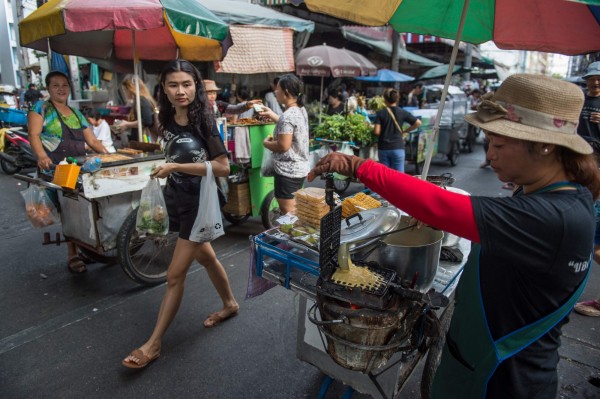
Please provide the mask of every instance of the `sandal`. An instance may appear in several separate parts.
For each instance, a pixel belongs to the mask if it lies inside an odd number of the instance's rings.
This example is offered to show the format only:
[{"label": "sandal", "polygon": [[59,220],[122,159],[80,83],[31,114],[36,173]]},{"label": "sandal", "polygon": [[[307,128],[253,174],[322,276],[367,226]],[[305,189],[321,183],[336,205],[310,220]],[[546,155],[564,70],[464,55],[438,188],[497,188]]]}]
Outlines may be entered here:
[{"label": "sandal", "polygon": [[217,312],[210,314],[207,318],[203,323],[205,328],[211,328],[215,327],[224,321],[230,318],[234,317],[238,315],[239,309],[234,311],[233,311],[225,316],[222,316]]},{"label": "sandal", "polygon": [[574,307],[574,309],[576,312],[586,316],[596,317],[600,316],[600,302],[597,300],[593,300],[591,301],[586,301],[577,303]]},{"label": "sandal", "polygon": [[73,273],[74,274],[79,274],[83,273],[87,271],[87,267],[86,267],[84,262],[79,256],[75,256],[71,258],[70,258],[67,265],[69,272]]},{"label": "sandal", "polygon": [[128,356],[128,357],[132,356],[138,359],[138,361],[124,359],[122,362],[122,365],[128,368],[135,369],[139,369],[145,367],[160,356],[160,353],[158,353],[152,357],[147,356],[139,349],[134,349]]},{"label": "sandal", "polygon": [[87,265],[87,264],[91,264],[96,263],[96,261],[83,253],[84,252],[79,252],[77,256],[78,257]]}]

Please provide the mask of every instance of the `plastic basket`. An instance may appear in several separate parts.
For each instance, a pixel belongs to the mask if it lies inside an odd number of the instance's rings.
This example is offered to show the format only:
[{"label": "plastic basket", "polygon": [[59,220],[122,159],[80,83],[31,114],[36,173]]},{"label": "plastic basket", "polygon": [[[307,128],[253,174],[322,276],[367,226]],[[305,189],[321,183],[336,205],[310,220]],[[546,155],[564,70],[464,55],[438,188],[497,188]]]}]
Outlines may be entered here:
[{"label": "plastic basket", "polygon": [[57,165],[56,169],[54,174],[53,183],[66,188],[73,189],[75,188],[81,167],[77,165],[73,164],[68,164],[66,165]]},{"label": "plastic basket", "polygon": [[271,239],[264,233],[254,237],[254,241],[256,245],[256,274],[261,277],[262,274],[265,258],[272,258],[282,263],[285,268],[285,287],[290,290],[290,280],[293,268],[318,277],[320,269],[318,261],[312,260],[290,251],[285,242]]},{"label": "plastic basket", "polygon": [[11,124],[20,125],[27,125],[27,114],[25,111],[4,107],[0,107],[0,121]]}]

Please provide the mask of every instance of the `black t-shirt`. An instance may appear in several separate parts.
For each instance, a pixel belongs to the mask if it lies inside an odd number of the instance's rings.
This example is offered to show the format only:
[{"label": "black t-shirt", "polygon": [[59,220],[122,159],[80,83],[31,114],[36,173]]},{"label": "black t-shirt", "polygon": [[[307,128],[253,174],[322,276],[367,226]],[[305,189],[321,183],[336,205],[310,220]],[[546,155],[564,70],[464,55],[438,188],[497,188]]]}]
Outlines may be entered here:
[{"label": "black t-shirt", "polygon": [[591,137],[600,140],[600,124],[590,122],[590,116],[591,112],[600,112],[600,97],[592,97],[586,95],[584,105],[580,115],[580,117],[577,131],[579,135],[586,137]]},{"label": "black t-shirt", "polygon": [[[204,138],[200,138],[193,134],[189,126],[181,126],[173,122],[166,127],[163,133],[165,144],[165,154],[167,163],[200,163],[209,160],[213,160],[227,152],[218,130],[214,123],[211,133]],[[197,177],[192,175],[177,172],[170,175],[175,182],[181,182],[181,179],[187,179]]]},{"label": "black t-shirt", "polygon": [[[154,122],[154,108],[151,102],[146,98],[142,96],[140,99],[140,107],[142,126],[144,128],[153,126]],[[136,128],[132,128],[129,137],[130,140],[138,140],[138,131],[137,126]],[[137,119],[137,109],[134,102],[133,107],[133,115],[136,121]]]},{"label": "black t-shirt", "polygon": [[333,107],[330,105],[329,105],[326,113],[328,114],[326,115],[331,115],[340,114],[344,113],[344,103],[340,103],[337,107]]},{"label": "black t-shirt", "polygon": [[[378,150],[387,150],[404,149],[404,140],[394,121],[386,108],[384,108],[377,112],[374,124],[379,124],[381,127],[381,132],[378,139]],[[399,107],[388,107],[393,112],[399,126],[402,127],[404,123],[408,123],[411,127],[417,120],[417,118],[407,111]]]},{"label": "black t-shirt", "polygon": [[[592,196],[587,189],[580,187],[576,190],[566,190],[528,195],[519,194],[511,198],[471,197],[481,242],[480,267],[481,295],[491,335],[496,339],[534,322],[551,313],[566,302],[584,278],[590,261],[595,227]],[[488,383],[488,392],[486,398],[554,398],[556,394],[556,369],[562,324],[569,322],[567,317],[537,341],[500,365]]]},{"label": "black t-shirt", "polygon": [[29,89],[25,92],[24,97],[24,101],[31,103],[34,103],[40,99],[44,98],[42,94],[39,90],[35,89]]}]

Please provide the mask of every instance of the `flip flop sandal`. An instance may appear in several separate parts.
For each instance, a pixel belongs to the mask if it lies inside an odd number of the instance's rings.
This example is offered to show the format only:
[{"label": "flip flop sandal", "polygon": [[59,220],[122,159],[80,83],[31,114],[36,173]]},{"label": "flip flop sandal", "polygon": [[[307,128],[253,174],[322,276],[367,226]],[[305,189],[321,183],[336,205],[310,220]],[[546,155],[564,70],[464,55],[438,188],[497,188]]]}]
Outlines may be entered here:
[{"label": "flip flop sandal", "polygon": [[92,264],[97,262],[86,255],[82,252],[79,252],[77,256],[87,265],[88,264]]},{"label": "flip flop sandal", "polygon": [[575,311],[583,315],[594,317],[600,317],[600,302],[596,301],[586,301],[584,302],[580,302],[575,305],[574,308]]},{"label": "flip flop sandal", "polygon": [[[217,326],[224,321],[230,318],[237,316],[239,311],[236,311],[231,313],[226,316],[221,316],[216,312],[208,316],[206,320],[204,322],[204,327],[207,328],[212,328]],[[206,322],[211,320],[212,324],[207,326]]]},{"label": "flip flop sandal", "polygon": [[128,355],[139,359],[139,362],[124,360],[122,361],[122,365],[128,368],[133,369],[138,369],[143,368],[150,364],[153,361],[157,359],[160,355],[160,353],[156,354],[155,356],[151,357],[146,356],[140,349],[135,349]]},{"label": "flip flop sandal", "polygon": [[85,264],[82,259],[78,256],[73,256],[75,257],[70,258],[67,264],[68,269],[71,273],[75,274],[79,274],[83,273],[87,271]]}]

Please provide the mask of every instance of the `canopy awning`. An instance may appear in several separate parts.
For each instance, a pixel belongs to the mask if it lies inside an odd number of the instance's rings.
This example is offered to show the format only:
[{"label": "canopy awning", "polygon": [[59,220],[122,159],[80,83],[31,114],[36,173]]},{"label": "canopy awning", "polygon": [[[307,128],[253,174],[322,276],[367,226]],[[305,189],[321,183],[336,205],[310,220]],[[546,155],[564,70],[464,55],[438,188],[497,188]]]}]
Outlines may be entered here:
[{"label": "canopy awning", "polygon": [[215,72],[245,74],[276,72],[290,72],[295,70],[293,47],[293,31],[289,29],[259,27],[255,26],[234,25],[229,28],[234,44],[230,47],[226,56],[222,62],[215,62]]},{"label": "canopy awning", "polygon": [[[392,56],[392,49],[391,36],[388,36],[387,27],[370,27],[348,26],[344,26],[341,30],[344,37],[348,40],[357,43],[365,45],[377,52],[388,56]],[[441,65],[441,63],[427,58],[411,52],[399,46],[398,51],[398,55],[400,59],[405,59],[414,64],[424,66],[436,66]]]},{"label": "canopy awning", "polygon": [[258,26],[288,28],[298,32],[305,32],[312,33],[314,30],[314,22],[291,16],[257,4],[253,4],[245,2],[232,0],[201,0],[201,4],[224,21],[231,25],[253,25]]}]

